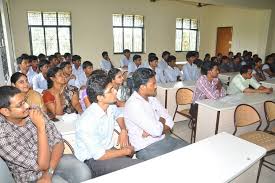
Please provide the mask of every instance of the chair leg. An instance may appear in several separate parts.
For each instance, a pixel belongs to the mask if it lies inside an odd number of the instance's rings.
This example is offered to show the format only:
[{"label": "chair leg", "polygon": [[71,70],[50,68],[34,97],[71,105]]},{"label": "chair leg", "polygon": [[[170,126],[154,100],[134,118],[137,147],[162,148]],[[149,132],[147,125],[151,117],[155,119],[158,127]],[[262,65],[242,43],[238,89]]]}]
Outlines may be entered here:
[{"label": "chair leg", "polygon": [[194,120],[192,120],[194,125],[193,128],[194,128],[193,131],[194,129],[194,134],[193,141],[195,144],[196,140],[196,120],[192,119]]},{"label": "chair leg", "polygon": [[192,144],[193,143],[193,139],[194,133],[193,123],[192,118],[189,123],[191,124],[191,136],[190,143]]},{"label": "chair leg", "polygon": [[256,183],[260,182],[259,181],[260,174],[263,163],[264,159],[263,157],[260,161],[259,166],[257,177]]},{"label": "chair leg", "polygon": [[178,107],[178,106],[177,104],[173,117],[173,121],[174,121],[175,117]]}]

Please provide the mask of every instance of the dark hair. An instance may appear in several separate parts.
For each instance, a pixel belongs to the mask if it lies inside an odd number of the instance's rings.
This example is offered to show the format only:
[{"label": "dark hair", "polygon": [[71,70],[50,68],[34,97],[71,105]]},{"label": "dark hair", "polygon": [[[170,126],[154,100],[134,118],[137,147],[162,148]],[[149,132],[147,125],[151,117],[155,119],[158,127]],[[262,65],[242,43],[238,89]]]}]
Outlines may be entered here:
[{"label": "dark hair", "polygon": [[148,61],[150,57],[155,56],[156,56],[156,54],[151,52],[151,53],[148,54]]},{"label": "dark hair", "polygon": [[136,91],[138,91],[141,85],[145,85],[148,81],[150,78],[154,77],[156,73],[152,70],[148,68],[139,68],[133,73],[132,77],[133,81],[133,89]]},{"label": "dark hair", "polygon": [[29,60],[29,56],[26,54],[22,54],[21,56],[16,59],[18,65],[20,65],[21,64],[23,60]]},{"label": "dark hair", "polygon": [[66,57],[71,56],[71,54],[69,53],[64,53],[64,58],[68,58]]},{"label": "dark hair", "polygon": [[133,61],[137,60],[138,59],[142,57],[139,55],[134,55],[133,57]]},{"label": "dark hair", "polygon": [[57,59],[57,56],[55,55],[50,55],[48,59],[50,61],[54,60],[52,59]]},{"label": "dark hair", "polygon": [[16,95],[17,94],[21,93],[21,91],[17,88],[13,86],[9,86],[5,85],[7,86],[1,86],[0,89],[0,109],[3,108],[8,108],[10,105],[10,99]]},{"label": "dark hair", "polygon": [[42,53],[41,52],[38,56],[38,59],[41,60],[46,59],[46,55]]},{"label": "dark hair", "polygon": [[163,58],[167,55],[170,55],[170,52],[166,51],[165,50],[162,54],[162,58]]},{"label": "dark hair", "polygon": [[268,64],[269,66],[268,60],[272,59],[272,55],[267,55],[265,58],[265,64]]},{"label": "dark hair", "polygon": [[149,63],[155,60],[158,60],[158,57],[156,56],[150,56],[148,59],[148,61]]},{"label": "dark hair", "polygon": [[124,49],[123,52],[123,54],[128,53],[130,53],[130,50],[128,49]]},{"label": "dark hair", "polygon": [[262,60],[259,56],[255,61],[255,63],[262,62]]},{"label": "dark hair", "polygon": [[194,57],[196,56],[196,52],[194,51],[188,51],[186,55],[186,59],[188,60],[189,58]]},{"label": "dark hair", "polygon": [[64,69],[67,65],[71,65],[72,64],[68,61],[64,62],[62,62],[59,67],[60,69]]},{"label": "dark hair", "polygon": [[55,77],[56,73],[60,70],[62,69],[58,67],[53,67],[49,69],[47,73],[47,81],[48,89],[52,88],[54,83],[53,82],[51,79],[51,77]]},{"label": "dark hair", "polygon": [[167,63],[172,62],[174,60],[176,60],[176,57],[172,55],[170,55],[167,60]]},{"label": "dark hair", "polygon": [[86,87],[88,97],[91,103],[92,102],[98,102],[97,97],[97,96],[104,95],[104,92],[107,86],[111,81],[111,80],[105,72],[94,72],[96,73],[92,73],[90,77],[88,78],[87,85],[87,89]]},{"label": "dark hair", "polygon": [[222,56],[222,60],[228,59],[228,57],[226,56]]},{"label": "dark hair", "polygon": [[55,56],[60,55],[61,55],[60,52],[58,52],[54,53]]},{"label": "dark hair", "polygon": [[243,65],[242,67],[241,65],[240,72],[241,76],[243,74],[248,73],[248,70],[252,70],[252,67],[249,65]]},{"label": "dark hair", "polygon": [[41,68],[45,65],[49,65],[50,63],[48,60],[44,59],[43,59],[39,61],[38,66],[38,68],[41,72],[41,69],[39,68]]},{"label": "dark hair", "polygon": [[18,81],[21,76],[25,76],[26,78],[28,77],[24,74],[20,72],[16,72],[13,74],[12,75],[10,79],[11,83],[14,84]]},{"label": "dark hair", "polygon": [[228,53],[229,56],[229,54],[233,54],[232,50],[231,52],[230,50]]},{"label": "dark hair", "polygon": [[116,68],[112,68],[108,73],[108,76],[113,80],[114,80],[116,75],[120,72],[122,71]]},{"label": "dark hair", "polygon": [[73,63],[74,61],[81,60],[81,57],[78,55],[73,55],[72,58]]},{"label": "dark hair", "polygon": [[93,67],[93,64],[89,61],[85,61],[84,63],[83,61],[82,68],[85,69],[90,66]]},{"label": "dark hair", "polygon": [[218,63],[210,61],[207,61],[203,62],[203,63],[201,67],[201,72],[203,75],[207,75],[208,71],[212,70],[215,66],[218,66]]},{"label": "dark hair", "polygon": [[107,51],[103,51],[102,53],[102,57],[104,57],[108,55],[108,52]]},{"label": "dark hair", "polygon": [[30,55],[29,58],[29,62],[31,62],[35,60],[38,60],[38,57],[34,55]]}]

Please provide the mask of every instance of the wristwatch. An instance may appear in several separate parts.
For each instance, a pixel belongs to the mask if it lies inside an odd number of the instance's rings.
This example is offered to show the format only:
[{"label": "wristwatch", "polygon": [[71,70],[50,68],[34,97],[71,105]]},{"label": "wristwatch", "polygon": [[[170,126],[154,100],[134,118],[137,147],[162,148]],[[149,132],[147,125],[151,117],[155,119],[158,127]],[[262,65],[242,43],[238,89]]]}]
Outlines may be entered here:
[{"label": "wristwatch", "polygon": [[53,168],[49,168],[48,171],[48,173],[52,176],[53,175],[55,170]]}]

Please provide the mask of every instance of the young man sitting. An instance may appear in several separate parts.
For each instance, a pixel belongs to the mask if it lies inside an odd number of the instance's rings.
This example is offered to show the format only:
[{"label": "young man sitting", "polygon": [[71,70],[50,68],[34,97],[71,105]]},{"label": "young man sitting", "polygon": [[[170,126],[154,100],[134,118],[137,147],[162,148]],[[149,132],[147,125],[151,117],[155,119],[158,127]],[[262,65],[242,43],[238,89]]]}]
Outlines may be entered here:
[{"label": "young man sitting", "polygon": [[126,103],[124,112],[126,125],[127,126],[130,142],[134,146],[136,153],[137,159],[147,160],[161,155],[188,145],[188,143],[184,141],[173,138],[169,134],[174,124],[171,117],[166,110],[155,97],[157,87],[156,83],[155,72],[148,68],[139,68],[134,72],[133,76],[133,80],[135,92],[131,96]]},{"label": "young man sitting", "polygon": [[158,57],[154,55],[153,55],[149,57],[148,60],[149,65],[148,68],[154,71],[156,75],[155,78],[156,78],[156,82],[159,83],[166,83],[166,78],[165,78],[163,70],[159,69],[158,66]]},{"label": "young man sitting", "polygon": [[[267,88],[263,86],[260,85],[252,76],[252,67],[248,65],[243,65],[240,70],[240,74],[236,75],[232,80],[229,85],[228,90],[227,88],[227,93],[231,95],[233,94],[244,93],[266,93],[268,94],[273,92],[273,89],[271,88]],[[248,87],[250,86],[254,88],[252,88]]]},{"label": "young man sitting", "polygon": [[68,182],[73,183],[85,181],[91,178],[91,173],[88,167],[83,163],[79,161],[72,155],[63,155],[64,145],[61,135],[57,130],[53,123],[47,119],[39,109],[32,109],[26,102],[26,95],[20,92],[20,90],[12,86],[2,86],[0,89],[0,142],[0,156],[5,161],[11,172],[16,182],[35,182],[40,183],[48,182],[59,183]]},{"label": "young man sitting", "polygon": [[183,71],[184,79],[187,80],[196,81],[200,76],[200,72],[197,66],[193,63],[196,59],[196,52],[192,51],[188,51],[190,52],[187,52],[186,56],[187,62],[183,67]]},{"label": "young man sitting", "polygon": [[128,76],[131,77],[131,76],[141,65],[141,56],[139,55],[134,55],[133,60],[133,62],[130,62],[128,65]]},{"label": "young man sitting", "polygon": [[[78,120],[76,124],[76,155],[78,159],[85,162],[90,168],[94,177],[106,174],[132,165],[141,162],[140,160],[130,158],[134,153],[133,147],[129,144],[127,131],[124,123],[124,119],[121,113],[114,104],[116,101],[116,91],[110,79],[104,72],[94,72],[87,81],[87,92],[89,99],[92,103],[84,112]],[[121,130],[118,140],[119,138],[120,149],[114,149],[114,144],[112,140],[112,136],[114,131],[114,127],[116,122],[120,125]]]},{"label": "young man sitting", "polygon": [[172,55],[170,56],[169,56],[167,60],[168,66],[164,71],[164,74],[166,78],[166,82],[171,82],[182,81],[183,79],[183,75],[179,69],[176,65],[176,57]]}]

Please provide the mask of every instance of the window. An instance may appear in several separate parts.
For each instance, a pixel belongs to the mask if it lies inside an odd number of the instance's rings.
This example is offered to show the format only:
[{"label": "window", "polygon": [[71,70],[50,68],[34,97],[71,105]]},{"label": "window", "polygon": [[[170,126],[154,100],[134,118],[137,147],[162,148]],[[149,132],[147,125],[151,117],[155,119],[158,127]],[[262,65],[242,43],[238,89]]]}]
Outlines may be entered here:
[{"label": "window", "polygon": [[31,53],[35,55],[42,53],[46,55],[51,55],[57,52],[63,53],[68,52],[72,53],[72,49],[71,26],[71,16],[69,12],[48,12],[28,11],[28,23],[30,42]]},{"label": "window", "polygon": [[198,47],[198,20],[196,19],[178,18],[176,20],[176,33],[175,50],[178,51],[197,51]]},{"label": "window", "polygon": [[144,45],[143,41],[144,31],[144,20],[143,16],[139,15],[129,15],[117,14],[113,14],[113,29],[114,49],[114,53],[123,53],[123,49],[128,49],[132,52],[140,53],[144,51]]}]

